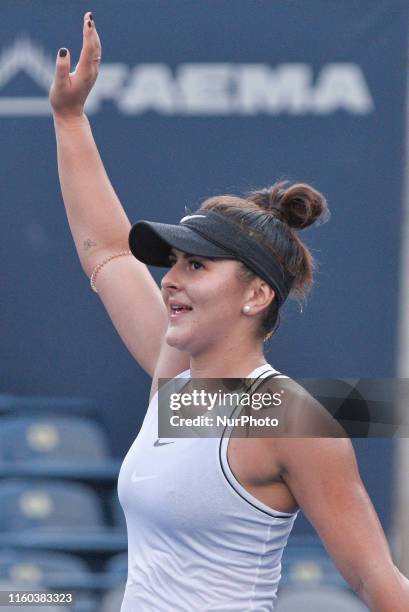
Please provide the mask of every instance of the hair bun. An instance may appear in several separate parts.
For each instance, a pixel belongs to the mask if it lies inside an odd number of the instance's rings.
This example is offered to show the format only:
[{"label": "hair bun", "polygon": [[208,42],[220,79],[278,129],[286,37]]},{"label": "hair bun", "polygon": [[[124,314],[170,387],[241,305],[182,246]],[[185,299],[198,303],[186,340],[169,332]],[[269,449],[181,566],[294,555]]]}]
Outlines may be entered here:
[{"label": "hair bun", "polygon": [[330,214],[325,197],[319,192],[307,184],[299,183],[292,184],[288,181],[281,181],[274,184],[269,188],[251,192],[247,199],[265,210],[273,212],[279,219],[291,227],[298,230],[303,229],[311,225],[318,220],[322,223],[328,220]]}]

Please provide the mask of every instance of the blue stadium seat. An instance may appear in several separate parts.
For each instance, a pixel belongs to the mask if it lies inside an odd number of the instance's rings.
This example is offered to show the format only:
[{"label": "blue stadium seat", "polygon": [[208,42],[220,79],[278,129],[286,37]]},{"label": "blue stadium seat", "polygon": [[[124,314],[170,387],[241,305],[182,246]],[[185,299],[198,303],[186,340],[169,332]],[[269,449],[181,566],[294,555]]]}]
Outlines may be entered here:
[{"label": "blue stadium seat", "polygon": [[39,585],[48,587],[52,584],[54,579],[67,578],[80,578],[91,571],[87,563],[79,557],[64,553],[58,553],[50,551],[33,551],[11,550],[2,550],[0,553],[0,579],[5,580],[16,581],[22,584]]},{"label": "blue stadium seat", "polygon": [[100,607],[99,612],[120,612],[122,602],[125,588],[125,583],[108,591],[102,600]]},{"label": "blue stadium seat", "polygon": [[[93,595],[89,593],[88,594],[80,593],[74,593],[75,599],[74,607],[72,608],[72,612],[100,612],[99,601],[99,597]],[[59,612],[64,609],[60,605]],[[39,611],[42,609],[40,607]]]},{"label": "blue stadium seat", "polygon": [[113,556],[107,561],[105,568],[106,573],[115,575],[121,580],[126,580],[127,575],[128,571],[128,553],[120,553]]},{"label": "blue stadium seat", "polygon": [[296,586],[305,587],[319,584],[340,587],[347,587],[346,583],[340,574],[317,536],[293,536],[284,550],[282,560],[282,577],[279,588],[280,593],[283,588]]},{"label": "blue stadium seat", "polygon": [[120,553],[108,560],[103,571],[92,571],[90,565],[77,555],[47,550],[18,550],[8,549],[0,552],[0,580],[6,580],[22,584],[28,589],[38,586],[43,588],[55,590],[73,591],[84,596],[91,592],[102,592],[127,580],[127,553]]},{"label": "blue stadium seat", "polygon": [[58,551],[102,555],[111,554],[126,550],[127,546],[126,532],[122,529],[106,527],[102,503],[96,493],[88,486],[67,481],[48,480],[50,481],[6,479],[0,482],[0,547],[30,550],[48,549]]},{"label": "blue stadium seat", "polygon": [[83,417],[61,416],[47,416],[20,417],[5,417],[1,420],[0,435],[0,461],[7,462],[37,461],[79,463],[98,463],[111,457],[108,439],[101,425]]},{"label": "blue stadium seat", "polygon": [[326,587],[320,586],[311,588],[288,590],[279,595],[275,608],[275,612],[366,612],[369,610],[355,596],[345,590],[337,588]]},{"label": "blue stadium seat", "polygon": [[10,532],[39,527],[52,528],[84,528],[101,527],[105,525],[103,512],[99,498],[92,489],[82,484],[57,481],[26,481],[9,479],[0,481],[0,532]]}]

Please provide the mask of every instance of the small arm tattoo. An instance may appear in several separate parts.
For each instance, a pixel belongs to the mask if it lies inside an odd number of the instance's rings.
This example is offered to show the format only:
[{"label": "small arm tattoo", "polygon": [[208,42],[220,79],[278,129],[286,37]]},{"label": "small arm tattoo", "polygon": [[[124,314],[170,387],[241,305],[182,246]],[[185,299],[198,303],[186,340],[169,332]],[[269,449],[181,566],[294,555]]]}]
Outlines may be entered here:
[{"label": "small arm tattoo", "polygon": [[84,240],[83,245],[83,246],[85,250],[89,250],[91,248],[95,246],[97,246],[95,242],[90,239],[86,239],[88,240]]}]

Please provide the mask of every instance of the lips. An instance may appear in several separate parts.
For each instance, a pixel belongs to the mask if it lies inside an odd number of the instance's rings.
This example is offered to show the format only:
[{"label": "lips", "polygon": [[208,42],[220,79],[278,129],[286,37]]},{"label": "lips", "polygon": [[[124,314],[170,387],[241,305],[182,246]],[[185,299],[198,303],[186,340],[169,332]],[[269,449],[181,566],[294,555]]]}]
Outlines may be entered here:
[{"label": "lips", "polygon": [[180,316],[189,312],[193,309],[188,305],[178,302],[174,301],[176,302],[169,303],[170,313],[170,317],[176,316]]}]

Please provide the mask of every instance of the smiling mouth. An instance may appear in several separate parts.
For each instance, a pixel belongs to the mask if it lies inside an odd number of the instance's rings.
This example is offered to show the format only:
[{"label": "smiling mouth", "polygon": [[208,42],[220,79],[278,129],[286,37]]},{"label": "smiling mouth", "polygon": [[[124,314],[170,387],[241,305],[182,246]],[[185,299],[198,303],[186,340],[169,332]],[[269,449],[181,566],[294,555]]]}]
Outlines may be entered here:
[{"label": "smiling mouth", "polygon": [[192,308],[188,306],[172,306],[170,310],[170,317],[172,318],[176,318],[184,315],[192,311]]}]

